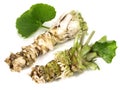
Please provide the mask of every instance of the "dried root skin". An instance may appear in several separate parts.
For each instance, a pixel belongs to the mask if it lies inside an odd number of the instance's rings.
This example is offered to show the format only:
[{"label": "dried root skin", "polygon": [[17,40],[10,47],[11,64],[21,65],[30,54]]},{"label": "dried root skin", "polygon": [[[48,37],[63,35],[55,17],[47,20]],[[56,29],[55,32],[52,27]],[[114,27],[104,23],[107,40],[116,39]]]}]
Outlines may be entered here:
[{"label": "dried root skin", "polygon": [[6,58],[5,62],[8,63],[9,66],[11,70],[19,72],[20,71],[24,68],[27,67],[31,66],[36,60],[36,58],[40,55],[47,53],[48,51],[53,49],[53,47],[57,44],[62,43],[70,39],[74,38],[77,33],[80,32],[87,30],[87,25],[86,23],[81,16],[80,13],[79,13],[75,11],[72,11],[68,13],[61,16],[57,22],[52,27],[46,32],[38,36],[31,45],[30,45],[23,47],[21,51],[14,54],[12,52],[8,58]]},{"label": "dried root skin", "polygon": [[61,74],[60,66],[59,66],[55,60],[50,61],[48,64],[47,64],[44,66],[40,66],[36,65],[36,66],[32,68],[32,71],[30,75],[33,79],[34,81],[35,79],[35,82],[39,83],[43,83],[48,82],[53,80],[58,79],[58,78]]}]

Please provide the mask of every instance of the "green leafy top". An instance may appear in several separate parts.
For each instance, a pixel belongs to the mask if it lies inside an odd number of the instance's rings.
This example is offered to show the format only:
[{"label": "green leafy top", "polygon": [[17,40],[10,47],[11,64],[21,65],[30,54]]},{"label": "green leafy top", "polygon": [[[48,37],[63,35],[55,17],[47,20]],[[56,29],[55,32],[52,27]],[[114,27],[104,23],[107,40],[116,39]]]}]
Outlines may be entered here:
[{"label": "green leafy top", "polygon": [[55,8],[47,4],[39,3],[41,4],[38,4],[32,5],[30,9],[26,11],[18,18],[17,17],[16,24],[16,28],[18,29],[18,33],[22,35],[22,36],[26,38],[28,37],[36,31],[38,31],[36,30],[40,27],[43,27],[43,25],[42,25],[44,22],[52,20],[55,16],[56,14]]},{"label": "green leafy top", "polygon": [[114,40],[108,41],[106,37],[107,36],[103,36],[99,41],[95,42],[96,43],[92,46],[92,50],[96,52],[97,52],[98,55],[102,58],[108,63],[111,63],[113,58],[115,55],[115,51],[117,47],[116,45],[116,41]]}]

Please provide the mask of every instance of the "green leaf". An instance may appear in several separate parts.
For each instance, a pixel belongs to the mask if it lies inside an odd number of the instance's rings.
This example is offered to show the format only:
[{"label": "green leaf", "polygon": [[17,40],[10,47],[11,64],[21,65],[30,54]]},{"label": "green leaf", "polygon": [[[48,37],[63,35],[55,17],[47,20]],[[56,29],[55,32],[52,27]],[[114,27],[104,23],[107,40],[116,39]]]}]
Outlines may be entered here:
[{"label": "green leaf", "polygon": [[26,11],[18,18],[17,17],[16,24],[16,28],[18,29],[18,33],[22,35],[21,36],[25,37],[26,38],[28,37],[38,30],[39,27],[43,27],[45,28],[46,26],[41,25],[45,22],[50,20],[54,18],[56,14],[56,12],[54,8],[54,7],[51,6],[47,4],[42,4],[42,3],[40,4],[36,4],[32,6],[31,7],[30,9]]},{"label": "green leaf", "polygon": [[107,37],[105,36],[104,36],[98,41],[102,43],[103,42],[107,41]]},{"label": "green leaf", "polygon": [[30,36],[32,34],[41,26],[42,26],[41,22],[39,22],[33,17],[29,11],[28,9],[27,11],[22,14],[18,19],[17,17],[16,24],[16,28],[18,29],[18,33],[22,35],[22,36],[26,38]]},{"label": "green leaf", "polygon": [[[113,41],[106,41],[102,42],[98,41],[92,46],[92,50],[96,52],[97,52],[98,55],[102,58],[108,63],[111,63],[113,58],[116,54],[115,52],[117,47],[116,45],[116,41],[112,40]],[[102,39],[101,38],[101,40],[102,40]],[[104,40],[105,40],[105,39],[104,38]]]},{"label": "green leaf", "polygon": [[30,10],[31,14],[35,17],[37,17],[35,18],[43,23],[47,21],[49,21],[55,17],[56,13],[55,8],[47,4],[39,3],[41,4],[36,4],[31,7]]}]

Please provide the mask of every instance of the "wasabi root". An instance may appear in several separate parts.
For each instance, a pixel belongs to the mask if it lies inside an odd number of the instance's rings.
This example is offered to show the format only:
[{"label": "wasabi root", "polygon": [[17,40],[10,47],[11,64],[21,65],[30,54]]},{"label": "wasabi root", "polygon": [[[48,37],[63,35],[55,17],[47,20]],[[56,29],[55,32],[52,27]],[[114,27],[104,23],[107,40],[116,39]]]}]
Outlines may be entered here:
[{"label": "wasabi root", "polygon": [[[101,39],[93,44],[89,44],[90,41],[94,33],[94,31],[92,32],[86,42],[84,42],[84,39],[86,32],[85,30],[83,33],[78,33],[74,41],[74,46],[69,49],[64,51],[60,51],[55,54],[54,60],[53,60],[49,62],[45,65],[36,65],[36,66],[32,68],[32,70],[30,74],[31,79],[37,83],[43,83],[50,82],[54,81],[58,79],[69,77],[74,75],[74,73],[81,73],[85,71],[86,70],[94,70],[99,69],[99,67],[96,62],[95,62],[98,57],[102,58],[108,63],[110,63],[115,55],[115,51],[117,47],[116,44],[117,43],[113,40],[110,41],[106,40],[101,42]],[[107,52],[102,51],[103,48],[103,50],[107,50]],[[101,47],[102,44],[102,48]],[[103,52],[105,53],[102,53]],[[108,58],[105,58],[106,57]]]},{"label": "wasabi root", "polygon": [[87,25],[86,23],[79,12],[75,11],[71,11],[71,12],[63,14],[49,30],[44,33],[39,35],[34,41],[31,45],[25,46],[21,48],[23,49],[19,52],[15,53],[11,53],[9,57],[8,58],[7,57],[5,61],[9,66],[9,68],[13,71],[15,71],[19,72],[23,69],[32,65],[36,60],[36,58],[40,55],[47,53],[48,51],[53,49],[56,44],[62,43],[75,37],[75,35],[79,32],[87,31]]}]

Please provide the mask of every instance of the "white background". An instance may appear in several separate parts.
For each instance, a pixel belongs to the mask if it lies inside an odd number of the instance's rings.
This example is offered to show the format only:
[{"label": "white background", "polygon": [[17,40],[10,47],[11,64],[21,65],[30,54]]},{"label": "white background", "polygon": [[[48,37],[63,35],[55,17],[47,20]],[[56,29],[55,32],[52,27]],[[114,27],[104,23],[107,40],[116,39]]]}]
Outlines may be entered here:
[{"label": "white background", "polygon": [[[120,90],[120,54],[119,56],[120,51],[119,47],[120,47],[119,33],[120,29],[120,1],[118,0],[1,0],[0,3],[0,90],[61,90],[92,90]],[[116,54],[116,58],[115,56],[111,64],[107,64],[101,59],[97,59],[98,61],[97,62],[101,69],[100,70],[92,71],[85,71],[83,74],[60,80],[45,84],[37,84],[31,80],[31,79],[28,75],[31,69],[31,67],[19,73],[13,72],[10,71],[7,64],[4,61],[6,57],[8,57],[11,52],[16,52],[21,50],[21,46],[24,46],[30,44],[36,36],[41,32],[43,31],[39,31],[32,36],[28,39],[24,39],[20,37],[17,33],[17,28],[16,30],[15,24],[16,18],[20,16],[23,12],[30,8],[31,4],[32,5],[38,3],[46,3],[51,5],[55,7],[57,12],[57,15],[55,19],[51,22],[49,22],[49,25],[53,23],[63,12],[72,10],[76,10],[80,11],[83,17],[87,23],[89,28],[89,33],[93,30],[97,31],[96,32],[92,40],[92,42],[99,39],[100,38],[104,35],[107,35],[108,39],[113,39],[117,41],[117,46],[118,46]],[[33,65],[37,64],[41,65],[46,63],[52,59],[54,55],[54,53],[58,50],[67,48],[71,46],[72,46],[73,41],[71,41],[64,44],[58,46],[52,51],[45,55],[41,56],[37,62]]]}]

